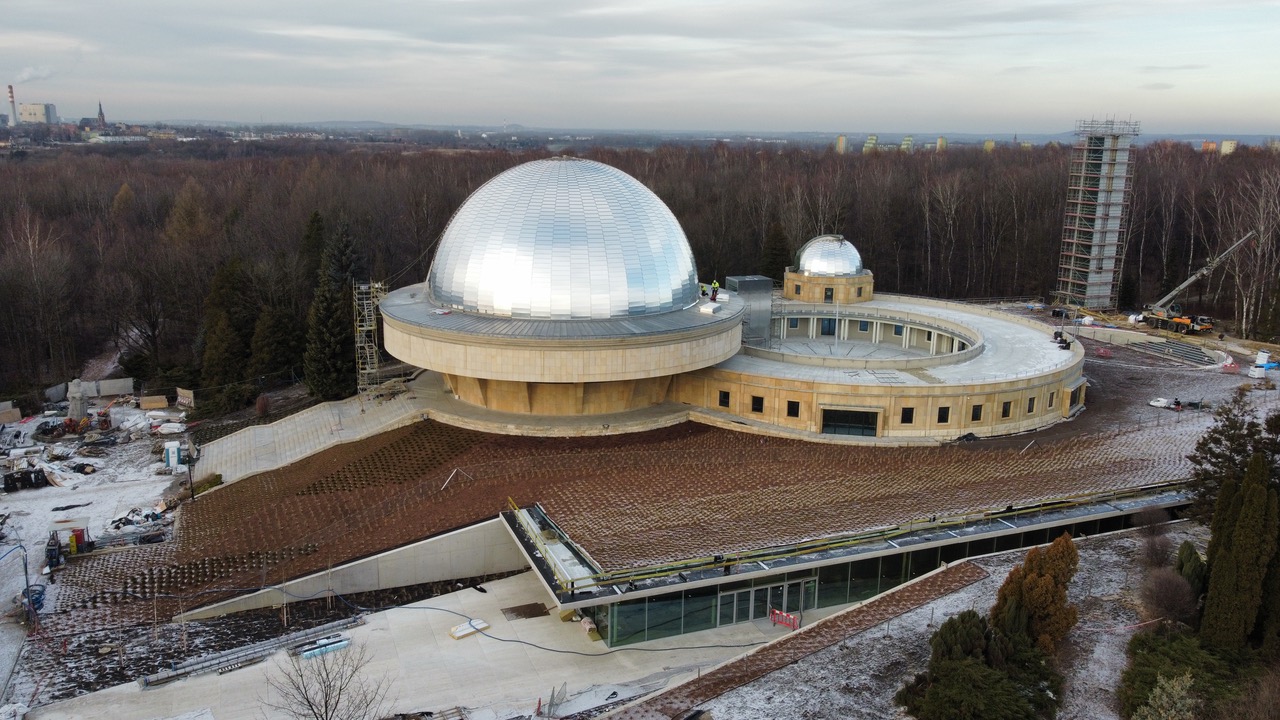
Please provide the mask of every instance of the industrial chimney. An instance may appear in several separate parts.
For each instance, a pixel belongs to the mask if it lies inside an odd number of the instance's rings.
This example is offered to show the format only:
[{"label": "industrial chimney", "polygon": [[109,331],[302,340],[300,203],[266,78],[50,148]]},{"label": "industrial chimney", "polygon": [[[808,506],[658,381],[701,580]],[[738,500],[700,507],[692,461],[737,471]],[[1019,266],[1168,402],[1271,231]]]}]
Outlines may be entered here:
[{"label": "industrial chimney", "polygon": [[13,86],[8,84],[8,98],[10,105],[11,111],[8,122],[9,127],[16,127],[18,115],[14,95]]}]

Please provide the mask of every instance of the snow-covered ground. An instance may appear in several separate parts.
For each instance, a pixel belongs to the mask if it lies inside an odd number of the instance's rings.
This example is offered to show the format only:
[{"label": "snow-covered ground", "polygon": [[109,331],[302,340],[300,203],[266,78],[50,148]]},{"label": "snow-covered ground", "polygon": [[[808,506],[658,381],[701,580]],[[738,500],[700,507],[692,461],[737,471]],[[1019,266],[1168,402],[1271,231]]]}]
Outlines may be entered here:
[{"label": "snow-covered ground", "polygon": [[[185,479],[185,468],[179,467],[174,475],[159,475],[155,472],[164,466],[162,456],[152,454],[153,438],[130,439],[132,434],[122,429],[114,433],[120,443],[106,447],[103,458],[78,454],[79,438],[67,438],[47,446],[44,453],[30,457],[51,479],[62,485],[0,493],[0,516],[9,515],[1,531],[7,536],[0,543],[0,555],[19,544],[27,549],[27,573],[32,584],[46,584],[44,549],[51,521],[86,518],[91,539],[109,535],[109,523],[136,508],[151,510],[175,478]],[[6,688],[26,632],[22,625],[20,608],[16,601],[24,586],[23,553],[15,550],[0,560],[0,611],[4,612],[0,628],[0,688]],[[114,428],[145,423],[142,410],[114,406],[110,411]],[[19,425],[9,425],[4,433],[11,439],[15,431],[22,432],[15,445],[39,447],[31,436],[39,422],[49,418],[38,418]],[[47,608],[56,603],[57,584],[47,586],[45,603]],[[92,464],[96,470],[91,474],[75,473],[71,466],[78,463]],[[162,440],[174,440],[178,437],[166,436]],[[49,459],[66,455],[66,460]]]},{"label": "snow-covered ground", "polygon": [[[988,578],[873,628],[700,706],[714,716],[745,720],[769,720],[780,717],[883,720],[909,717],[892,699],[903,684],[927,667],[930,635],[948,618],[968,608],[987,613],[1007,572],[1025,556],[1024,549],[989,556],[975,561],[989,572]],[[1114,693],[1127,660],[1125,646],[1142,619],[1138,598],[1144,572],[1140,562],[1141,540],[1133,531],[1079,541],[1080,565],[1069,595],[1080,609],[1080,619],[1059,659],[1066,679],[1064,704],[1057,717],[1061,720],[1119,720]],[[1169,534],[1175,545],[1189,538],[1203,543],[1204,528],[1183,523],[1175,526]]]}]

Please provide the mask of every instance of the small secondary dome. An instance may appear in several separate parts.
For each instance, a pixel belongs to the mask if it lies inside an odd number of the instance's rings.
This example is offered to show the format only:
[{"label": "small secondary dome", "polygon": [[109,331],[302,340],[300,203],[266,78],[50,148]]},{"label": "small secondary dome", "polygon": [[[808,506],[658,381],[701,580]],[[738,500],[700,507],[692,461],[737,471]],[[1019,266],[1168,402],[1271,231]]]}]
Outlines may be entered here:
[{"label": "small secondary dome", "polygon": [[639,181],[616,168],[589,160],[563,157],[533,161],[511,168],[487,182],[466,200],[446,227],[428,277],[429,292],[437,303],[466,311],[516,318],[551,319],[604,319],[655,314],[681,309],[697,302],[698,288],[692,251],[680,225],[665,204]]},{"label": "small secondary dome", "polygon": [[810,240],[799,250],[798,272],[805,275],[834,276],[856,275],[863,271],[863,267],[860,255],[853,244],[840,235],[821,235]]}]

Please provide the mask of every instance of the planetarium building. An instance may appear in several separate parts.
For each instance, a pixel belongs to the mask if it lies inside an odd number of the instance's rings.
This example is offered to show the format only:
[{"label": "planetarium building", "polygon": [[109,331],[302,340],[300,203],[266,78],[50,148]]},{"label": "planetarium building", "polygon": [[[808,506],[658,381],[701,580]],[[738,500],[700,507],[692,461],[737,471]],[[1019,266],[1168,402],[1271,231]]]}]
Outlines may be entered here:
[{"label": "planetarium building", "polygon": [[1083,349],[1039,321],[983,307],[922,298],[874,294],[874,276],[853,244],[839,235],[817,236],[803,246],[778,289],[769,277],[727,277],[717,298],[701,292],[692,252],[680,224],[657,196],[628,174],[599,162],[557,157],[526,163],[501,173],[476,191],[459,209],[444,232],[426,282],[393,291],[381,303],[386,349],[397,358],[438,374],[443,387],[459,401],[501,415],[579,419],[565,425],[565,434],[579,434],[582,416],[621,418],[641,410],[743,430],[831,440],[901,443],[936,442],[965,435],[992,436],[1038,429],[1069,417],[1084,406]]}]

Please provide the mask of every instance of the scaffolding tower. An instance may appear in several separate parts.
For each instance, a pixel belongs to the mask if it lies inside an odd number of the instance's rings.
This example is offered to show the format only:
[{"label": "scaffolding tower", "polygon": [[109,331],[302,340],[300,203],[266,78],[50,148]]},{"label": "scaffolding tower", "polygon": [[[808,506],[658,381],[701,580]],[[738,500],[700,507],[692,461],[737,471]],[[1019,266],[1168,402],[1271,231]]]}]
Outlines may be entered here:
[{"label": "scaffolding tower", "polygon": [[378,305],[387,294],[385,282],[353,282],[353,295],[355,326],[355,345],[358,391],[363,396],[379,385],[378,312]]},{"label": "scaffolding tower", "polygon": [[1128,213],[1132,174],[1130,151],[1140,128],[1137,121],[1089,120],[1077,122],[1075,144],[1071,155],[1066,210],[1062,236],[1062,245],[1055,296],[1061,303],[1089,308],[1117,308],[1127,237]]}]

